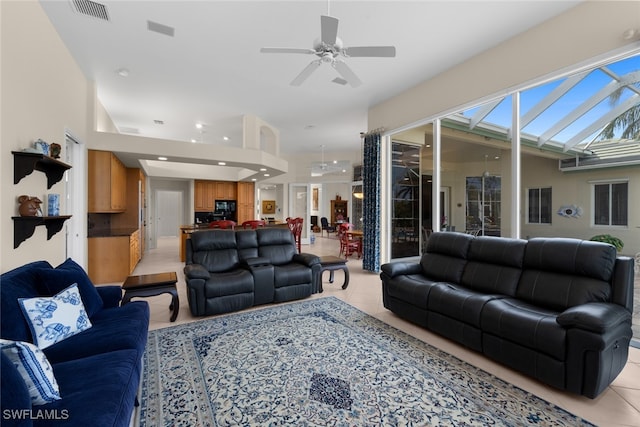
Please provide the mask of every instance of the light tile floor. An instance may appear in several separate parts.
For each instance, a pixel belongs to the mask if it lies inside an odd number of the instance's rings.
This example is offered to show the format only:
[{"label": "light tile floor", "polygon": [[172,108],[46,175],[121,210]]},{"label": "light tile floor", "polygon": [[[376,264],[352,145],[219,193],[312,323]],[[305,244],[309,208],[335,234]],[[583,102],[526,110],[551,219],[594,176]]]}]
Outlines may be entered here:
[{"label": "light tile floor", "polygon": [[[610,387],[594,400],[559,391],[522,375],[426,330],[401,319],[383,307],[379,275],[363,271],[361,262],[355,258],[349,259],[350,282],[347,290],[341,290],[343,275],[339,270],[335,274],[335,283],[328,284],[328,273],[324,272],[323,293],[314,295],[310,298],[334,296],[383,321],[413,336],[445,351],[500,378],[532,393],[598,425],[605,426],[640,426],[640,349],[630,348],[629,361],[623,371]],[[170,323],[169,295],[146,298],[151,308],[151,320],[150,329],[162,328],[199,319],[190,314],[186,297],[186,289],[183,271],[184,263],[179,261],[179,242],[177,238],[163,238],[158,241],[158,247],[147,252],[133,274],[145,274],[169,271],[175,271],[178,276],[178,287],[180,299],[180,312],[176,322]],[[303,245],[302,251],[322,255],[337,255],[339,243],[337,239],[317,236],[314,245]]]}]

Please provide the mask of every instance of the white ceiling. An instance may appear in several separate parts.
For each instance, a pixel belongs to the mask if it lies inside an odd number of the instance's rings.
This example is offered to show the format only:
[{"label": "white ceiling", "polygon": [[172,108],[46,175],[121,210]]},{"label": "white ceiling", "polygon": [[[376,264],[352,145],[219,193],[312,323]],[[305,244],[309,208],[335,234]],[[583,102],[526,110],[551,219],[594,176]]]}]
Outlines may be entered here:
[{"label": "white ceiling", "polygon": [[[88,79],[96,84],[98,97],[120,132],[135,130],[137,135],[188,142],[194,139],[200,142],[240,147],[242,142],[242,115],[249,114],[259,117],[280,131],[281,153],[285,155],[310,151],[318,153],[322,144],[327,152],[360,148],[359,132],[367,130],[367,112],[370,107],[399,93],[576,5],[578,1],[339,1],[164,1],[101,1],[109,14],[109,22],[75,12],[70,0],[41,0],[41,4],[66,45]],[[298,54],[262,54],[260,47],[311,48],[320,34],[320,15],[326,14],[329,6],[331,15],[339,18],[338,35],[346,46],[395,45],[397,50],[396,58],[346,58],[347,63],[364,84],[356,88],[331,82],[340,75],[326,63],[298,88],[289,84],[315,56]],[[149,20],[175,29],[174,37],[147,30]],[[116,71],[124,68],[129,71],[128,77],[121,77]],[[203,134],[194,126],[197,122],[205,124]],[[154,124],[154,120],[163,120],[164,124]]]}]

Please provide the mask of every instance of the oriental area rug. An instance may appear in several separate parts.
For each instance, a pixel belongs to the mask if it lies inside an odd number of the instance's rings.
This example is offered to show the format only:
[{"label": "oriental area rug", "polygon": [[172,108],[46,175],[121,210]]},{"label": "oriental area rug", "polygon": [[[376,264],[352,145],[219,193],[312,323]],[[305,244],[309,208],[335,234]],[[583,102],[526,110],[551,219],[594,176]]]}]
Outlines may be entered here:
[{"label": "oriental area rug", "polygon": [[144,361],[139,425],[145,427],[168,426],[469,426],[574,426],[591,424],[529,393],[495,377],[384,323],[333,297],[286,304],[150,331]]}]

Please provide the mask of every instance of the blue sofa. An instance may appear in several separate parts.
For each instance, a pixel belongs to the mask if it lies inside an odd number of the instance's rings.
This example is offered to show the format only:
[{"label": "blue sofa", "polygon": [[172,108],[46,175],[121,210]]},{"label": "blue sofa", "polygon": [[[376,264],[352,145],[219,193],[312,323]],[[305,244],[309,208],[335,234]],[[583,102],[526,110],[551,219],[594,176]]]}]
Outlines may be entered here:
[{"label": "blue sofa", "polygon": [[55,295],[70,285],[77,283],[81,299],[91,324],[90,328],[42,349],[51,366],[58,385],[61,399],[42,405],[33,405],[23,377],[4,352],[0,352],[1,360],[1,399],[0,424],[7,426],[128,426],[132,415],[141,377],[141,359],[146,345],[149,320],[149,305],[143,301],[132,302],[120,307],[121,289],[117,286],[95,287],[81,267],[70,259],[54,269],[47,261],[32,262],[0,275],[0,334],[2,339],[34,343],[31,330],[17,299]]}]

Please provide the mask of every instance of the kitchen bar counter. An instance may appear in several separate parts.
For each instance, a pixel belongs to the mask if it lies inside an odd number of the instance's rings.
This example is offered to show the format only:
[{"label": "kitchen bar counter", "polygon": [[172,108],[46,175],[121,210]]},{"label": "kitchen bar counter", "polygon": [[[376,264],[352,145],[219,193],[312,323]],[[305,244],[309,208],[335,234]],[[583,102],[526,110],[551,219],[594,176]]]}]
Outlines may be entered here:
[{"label": "kitchen bar counter", "polygon": [[129,228],[99,229],[88,229],[88,238],[101,237],[123,237],[130,236],[138,230],[137,228]]}]

